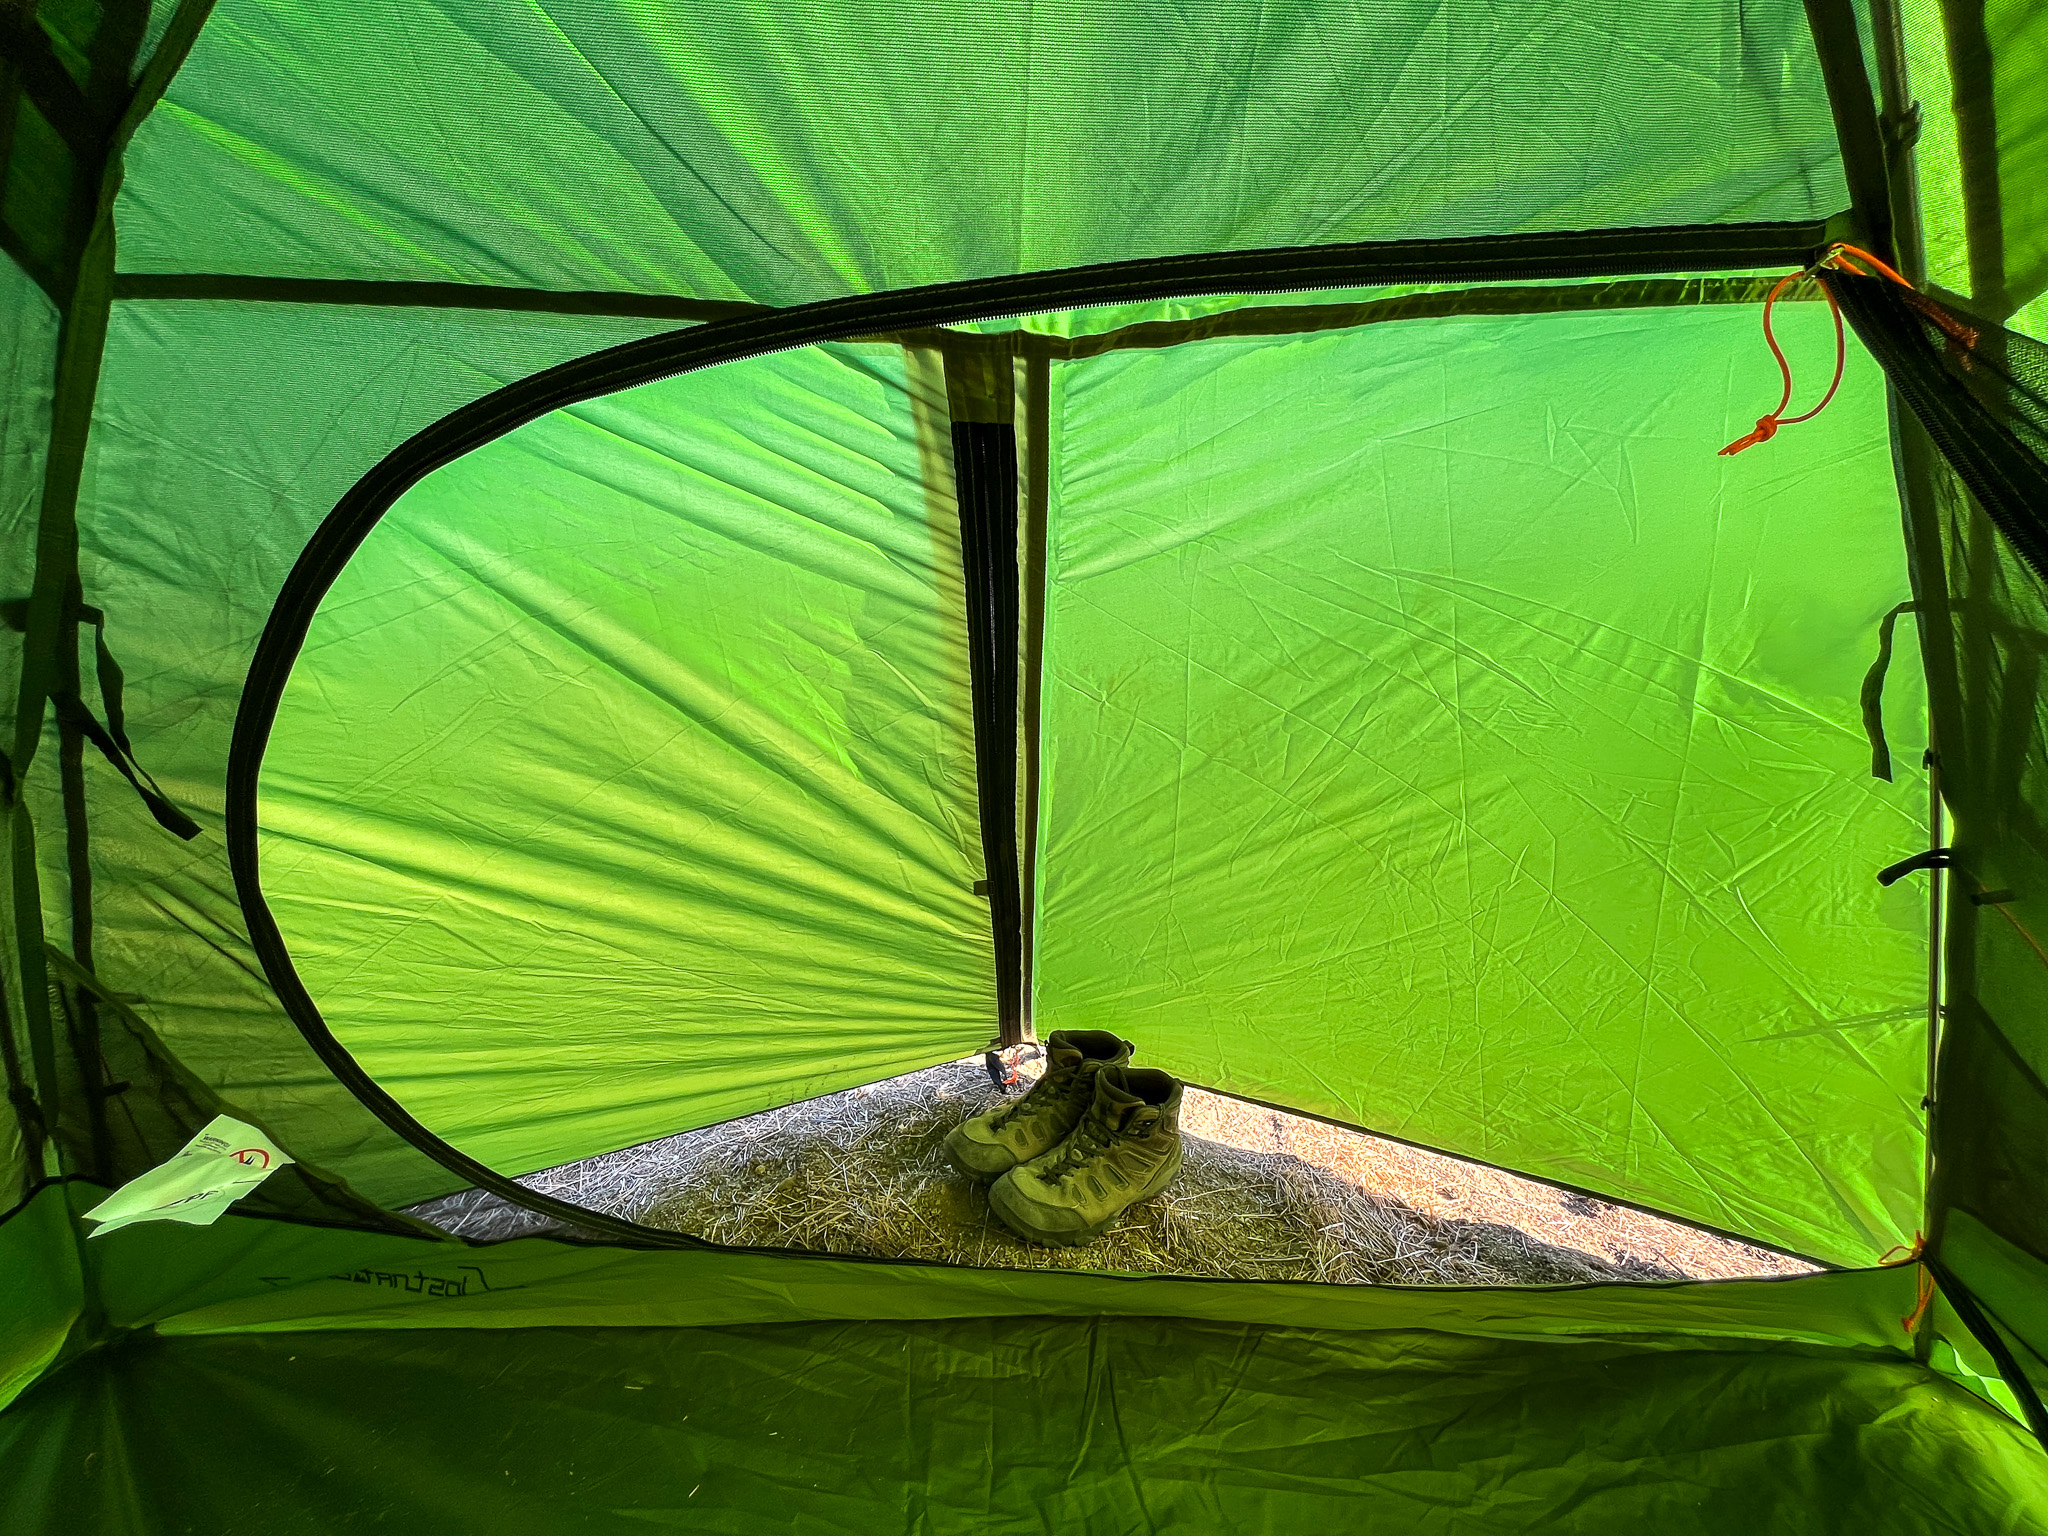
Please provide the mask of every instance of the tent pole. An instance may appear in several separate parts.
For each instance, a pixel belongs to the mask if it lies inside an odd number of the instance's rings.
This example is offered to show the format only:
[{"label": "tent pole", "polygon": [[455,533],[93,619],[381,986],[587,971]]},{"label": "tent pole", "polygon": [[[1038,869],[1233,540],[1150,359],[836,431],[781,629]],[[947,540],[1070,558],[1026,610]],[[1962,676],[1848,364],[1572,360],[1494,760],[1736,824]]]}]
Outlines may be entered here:
[{"label": "tent pole", "polygon": [[1879,89],[1879,126],[1884,146],[1887,185],[1891,201],[1892,232],[1900,272],[1917,286],[1925,279],[1925,245],[1919,204],[1915,150],[1921,131],[1921,106],[1912,97],[1900,0],[1871,0],[1870,12]]},{"label": "tent pole", "polygon": [[[1946,897],[1944,868],[1938,863],[1929,870],[1929,949],[1925,1095],[1923,1102],[1926,1146],[1923,1191],[1932,1189],[1935,1151],[1932,1125],[1936,1096],[1936,1078],[1942,1017],[1943,967],[1942,955],[1944,902]],[[1942,800],[1940,758],[1932,742],[1933,730],[1930,720],[1930,745],[1926,754],[1929,801],[1929,848],[1938,849],[1945,847],[1945,808]]]},{"label": "tent pole", "polygon": [[1831,110],[1854,218],[1869,249],[1889,260],[1895,255],[1892,198],[1888,185],[1888,153],[1864,62],[1852,0],[1803,0]]},{"label": "tent pole", "polygon": [[[1922,1207],[1922,1233],[1931,1223],[1928,1212],[1935,1171],[1935,1141],[1934,1132],[1944,973],[1942,945],[1946,871],[1939,859],[1929,869],[1929,937],[1925,1088],[1922,1102],[1924,1149]],[[1929,800],[1929,849],[1945,848],[1945,809],[1941,794],[1941,771],[1931,713],[1928,727],[1930,743],[1925,755]],[[1932,1309],[1927,1309],[1914,1333],[1915,1356],[1924,1364],[1929,1360],[1936,1333]]]}]

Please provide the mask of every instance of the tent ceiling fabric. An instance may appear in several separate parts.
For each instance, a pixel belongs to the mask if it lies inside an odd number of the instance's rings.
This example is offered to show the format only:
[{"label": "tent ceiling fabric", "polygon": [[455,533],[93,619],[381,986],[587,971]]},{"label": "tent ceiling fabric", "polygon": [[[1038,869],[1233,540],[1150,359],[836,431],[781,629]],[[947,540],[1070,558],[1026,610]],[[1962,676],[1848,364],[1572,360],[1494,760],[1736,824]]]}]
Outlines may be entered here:
[{"label": "tent ceiling fabric", "polygon": [[856,292],[1163,254],[1429,236],[1830,216],[1848,202],[1821,74],[1800,0],[1723,0],[1687,5],[1292,0],[1257,6],[1214,0],[1165,11],[1130,0],[964,0],[909,6],[676,5],[580,0],[512,7],[493,0],[312,5],[290,0],[220,0],[194,53],[134,145],[120,213],[123,270],[402,279],[688,294],[792,304]]}]

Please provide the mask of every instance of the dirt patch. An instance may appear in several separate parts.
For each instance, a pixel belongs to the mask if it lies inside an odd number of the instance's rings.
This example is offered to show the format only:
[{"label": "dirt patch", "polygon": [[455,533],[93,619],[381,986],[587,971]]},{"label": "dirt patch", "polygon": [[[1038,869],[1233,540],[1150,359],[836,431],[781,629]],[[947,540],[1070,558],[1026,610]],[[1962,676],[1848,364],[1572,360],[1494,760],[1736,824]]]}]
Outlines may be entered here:
[{"label": "dirt patch", "polygon": [[1504,1226],[1538,1242],[1604,1261],[1623,1272],[1622,1278],[1725,1278],[1810,1273],[1815,1265],[1577,1192],[1563,1191],[1497,1169],[1215,1095],[1190,1093],[1182,1124],[1193,1133],[1224,1144],[1285,1154],[1440,1221]]},{"label": "dirt patch", "polygon": [[[1114,1270],[1226,1278],[1410,1284],[1502,1285],[1798,1273],[1810,1266],[1657,1218],[1415,1148],[1190,1089],[1183,1108],[1186,1162],[1175,1183],[1084,1250],[1048,1249],[1024,1243],[991,1216],[982,1188],[948,1167],[941,1144],[951,1126],[1004,1100],[976,1060],[946,1065],[532,1174],[522,1184],[588,1208],[729,1245],[1009,1267]],[[474,1189],[413,1208],[412,1213],[461,1236],[505,1238],[552,1230],[553,1222]]]}]

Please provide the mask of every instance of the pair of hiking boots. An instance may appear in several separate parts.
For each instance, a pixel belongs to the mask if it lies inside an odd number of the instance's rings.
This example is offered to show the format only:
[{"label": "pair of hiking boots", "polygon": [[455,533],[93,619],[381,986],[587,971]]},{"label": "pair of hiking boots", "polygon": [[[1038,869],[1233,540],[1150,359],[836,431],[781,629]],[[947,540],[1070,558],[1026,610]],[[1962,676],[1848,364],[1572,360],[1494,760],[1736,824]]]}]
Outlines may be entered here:
[{"label": "pair of hiking boots", "polygon": [[954,1167],[973,1178],[993,1181],[988,1201],[1001,1220],[1022,1237],[1042,1244],[1068,1246],[1091,1242],[1131,1205],[1163,1191],[1182,1165],[1182,1146],[1178,1120],[1183,1085],[1164,1071],[1129,1066],[1134,1046],[1109,1031],[1054,1031],[1045,1042],[1045,1073],[1020,1100],[964,1122],[947,1135],[946,1148]]}]

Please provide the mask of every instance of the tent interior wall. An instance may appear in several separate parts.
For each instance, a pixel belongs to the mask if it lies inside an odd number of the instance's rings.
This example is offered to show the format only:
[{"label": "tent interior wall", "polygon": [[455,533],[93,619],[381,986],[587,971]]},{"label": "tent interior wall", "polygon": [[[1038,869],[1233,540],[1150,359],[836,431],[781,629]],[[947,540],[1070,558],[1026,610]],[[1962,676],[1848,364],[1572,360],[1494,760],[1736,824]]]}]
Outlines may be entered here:
[{"label": "tent interior wall", "polygon": [[[0,12],[0,653],[7,874],[0,962],[0,1507],[11,1530],[1286,1528],[1320,1520],[1377,1529],[2039,1529],[2048,1380],[2048,711],[2042,696],[2048,423],[2048,27],[2030,0],[1193,5],[507,1],[39,0]],[[1069,1027],[1114,1028],[1185,1080],[1525,1173],[1815,1259],[1797,1279],[1439,1291],[968,1268],[727,1249],[581,1212],[578,1233],[479,1245],[424,1227],[404,1207],[476,1183],[548,1210],[519,1175]],[[83,1212],[226,1113],[261,1128],[296,1159],[212,1227],[146,1224],[93,1240]],[[1763,314],[1813,401],[1851,320],[1828,408],[1730,457],[1774,387]],[[1898,265],[1921,293],[1872,299],[1839,271],[1768,295],[1845,243]]]}]

